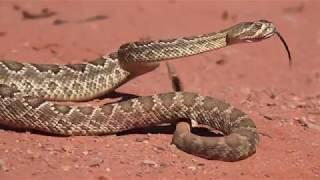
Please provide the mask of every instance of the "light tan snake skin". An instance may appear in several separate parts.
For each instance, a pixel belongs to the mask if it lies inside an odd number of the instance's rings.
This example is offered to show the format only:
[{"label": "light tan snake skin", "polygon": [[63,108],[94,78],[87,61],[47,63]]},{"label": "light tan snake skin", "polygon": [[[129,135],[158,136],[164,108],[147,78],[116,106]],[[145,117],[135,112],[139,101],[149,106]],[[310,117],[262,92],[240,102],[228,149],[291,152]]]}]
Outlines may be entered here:
[{"label": "light tan snake skin", "polygon": [[225,137],[202,137],[191,134],[189,129],[184,123],[178,124],[173,141],[178,147],[187,152],[209,159],[216,159],[226,161],[235,161],[243,159],[255,153],[259,138],[254,122],[241,111],[222,101],[190,92],[172,92],[136,98],[116,103],[93,106],[63,105],[55,103],[49,100],[60,101],[83,101],[92,99],[112,91],[119,86],[133,78],[155,69],[161,60],[188,56],[228,46],[234,43],[259,41],[270,37],[277,32],[273,24],[265,20],[251,22],[244,22],[222,31],[194,37],[144,42],[133,42],[121,46],[118,52],[97,59],[88,63],[64,65],[53,65],[21,63],[13,61],[0,61],[0,125],[27,130],[34,130],[59,135],[100,135],[111,134],[134,128],[145,127],[165,123],[173,123],[184,118],[193,120],[200,124],[207,125],[222,132]]}]

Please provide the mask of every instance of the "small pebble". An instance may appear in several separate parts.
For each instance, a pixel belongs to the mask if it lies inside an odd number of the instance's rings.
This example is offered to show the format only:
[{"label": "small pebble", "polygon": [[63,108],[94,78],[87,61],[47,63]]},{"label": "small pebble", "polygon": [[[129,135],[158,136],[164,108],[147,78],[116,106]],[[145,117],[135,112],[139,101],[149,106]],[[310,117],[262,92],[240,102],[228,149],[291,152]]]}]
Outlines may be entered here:
[{"label": "small pebble", "polygon": [[99,175],[98,180],[110,180],[112,179],[106,176],[100,176]]},{"label": "small pebble", "polygon": [[71,168],[71,166],[65,165],[61,166],[62,170],[65,171],[69,171]]},{"label": "small pebble", "polygon": [[160,165],[154,161],[150,160],[145,160],[144,159],[143,164],[148,165],[152,167],[159,167]]},{"label": "small pebble", "polygon": [[267,115],[263,115],[264,118],[268,120],[273,120],[273,118],[272,117]]},{"label": "small pebble", "polygon": [[189,166],[186,168],[192,171],[195,171],[197,168],[194,166]]},{"label": "small pebble", "polygon": [[0,172],[3,171],[7,171],[8,170],[6,166],[4,161],[1,159],[0,160]]},{"label": "small pebble", "polygon": [[149,140],[149,137],[138,137],[137,139],[136,137],[136,142],[144,142]]}]

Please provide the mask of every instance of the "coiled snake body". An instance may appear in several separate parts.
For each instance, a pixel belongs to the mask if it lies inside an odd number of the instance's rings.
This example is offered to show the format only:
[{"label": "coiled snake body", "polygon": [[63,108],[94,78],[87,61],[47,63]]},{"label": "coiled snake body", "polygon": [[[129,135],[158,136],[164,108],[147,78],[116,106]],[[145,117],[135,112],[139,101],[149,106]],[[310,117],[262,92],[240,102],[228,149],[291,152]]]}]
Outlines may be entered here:
[{"label": "coiled snake body", "polygon": [[276,32],[273,24],[264,20],[241,23],[220,32],[207,34],[201,36],[168,40],[129,43],[121,46],[118,52],[97,59],[87,63],[63,65],[36,64],[22,63],[11,61],[0,61],[0,125],[27,130],[35,130],[60,135],[98,135],[111,134],[134,128],[150,126],[165,123],[172,123],[184,118],[193,120],[200,124],[208,125],[224,133],[225,137],[200,137],[190,133],[190,129],[182,125],[176,130],[173,141],[177,146],[187,152],[211,159],[217,159],[227,161],[234,161],[246,158],[254,153],[259,139],[254,122],[241,111],[222,101],[194,93],[184,92],[172,92],[135,98],[130,100],[109,104],[90,106],[64,105],[55,103],[49,100],[60,101],[82,101],[92,99],[107,93],[133,78],[152,70],[156,68],[162,60],[192,55],[215,49],[221,48],[235,43],[251,41],[258,41],[268,38]]}]

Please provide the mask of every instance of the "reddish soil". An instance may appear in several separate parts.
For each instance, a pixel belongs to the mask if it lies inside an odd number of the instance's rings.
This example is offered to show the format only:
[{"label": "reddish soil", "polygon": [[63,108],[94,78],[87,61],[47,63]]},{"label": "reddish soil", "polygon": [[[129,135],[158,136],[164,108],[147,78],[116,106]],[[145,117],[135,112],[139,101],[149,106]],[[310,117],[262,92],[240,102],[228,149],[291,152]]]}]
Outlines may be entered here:
[{"label": "reddish soil", "polygon": [[[173,0],[150,3],[143,1],[115,3],[104,1],[40,1],[14,1],[6,0],[0,2],[0,59],[14,59],[22,62],[45,63],[74,63],[92,59],[103,54],[115,51],[123,43],[144,38],[160,39],[191,35],[220,30],[242,21],[265,19],[274,22],[289,44],[293,57],[293,67],[289,68],[286,54],[280,41],[275,37],[259,43],[236,45],[222,49],[218,51],[172,61],[184,83],[186,90],[223,99],[245,111],[254,119],[261,134],[261,142],[255,155],[245,160],[232,163],[206,160],[184,153],[171,144],[171,133],[138,133],[119,136],[85,137],[57,137],[31,133],[0,130],[0,179],[149,179],[153,178],[160,179],[320,179],[320,54],[319,1],[273,1],[261,3],[252,1],[240,2],[223,1],[209,2],[186,2]],[[120,87],[117,91],[141,95],[172,91],[165,65],[155,71],[140,77]],[[44,17],[36,16],[46,8]]]}]

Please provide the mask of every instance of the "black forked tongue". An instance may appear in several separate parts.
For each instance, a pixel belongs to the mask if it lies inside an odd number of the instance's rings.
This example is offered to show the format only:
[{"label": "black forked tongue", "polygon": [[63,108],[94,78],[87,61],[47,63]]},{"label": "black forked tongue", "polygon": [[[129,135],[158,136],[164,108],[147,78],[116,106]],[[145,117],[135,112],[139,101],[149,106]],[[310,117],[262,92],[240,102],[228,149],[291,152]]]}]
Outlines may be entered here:
[{"label": "black forked tongue", "polygon": [[280,33],[276,31],[275,33],[280,39],[285,47],[286,50],[288,55],[289,60],[289,64],[291,67],[292,63],[291,54],[288,46],[285,40],[281,35]]}]

